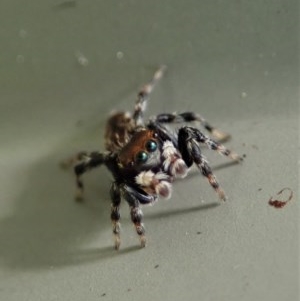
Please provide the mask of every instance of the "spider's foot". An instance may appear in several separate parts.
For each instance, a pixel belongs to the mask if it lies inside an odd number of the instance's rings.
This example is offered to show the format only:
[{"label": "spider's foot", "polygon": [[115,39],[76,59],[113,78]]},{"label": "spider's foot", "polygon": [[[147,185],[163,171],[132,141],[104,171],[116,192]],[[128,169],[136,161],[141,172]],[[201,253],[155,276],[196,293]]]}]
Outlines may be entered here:
[{"label": "spider's foot", "polygon": [[220,142],[225,142],[231,139],[231,135],[218,129],[214,128],[211,133],[214,138],[215,138]]},{"label": "spider's foot", "polygon": [[83,191],[80,189],[78,189],[75,194],[75,197],[74,198],[76,202],[82,202],[84,200]]},{"label": "spider's foot", "polygon": [[113,227],[113,231],[114,243],[115,250],[119,250],[121,242],[120,235],[120,223],[118,221],[114,220],[112,222]]},{"label": "spider's foot", "polygon": [[209,183],[213,189],[217,192],[218,195],[220,200],[222,201],[226,201],[226,196],[224,190],[220,187],[218,182],[217,181],[216,177],[211,173],[212,174],[207,175],[207,180],[208,178]]},{"label": "spider's foot", "polygon": [[142,89],[142,92],[148,95],[151,93],[155,85],[162,77],[164,73],[167,68],[167,66],[166,65],[162,65],[155,73],[151,81],[147,85],[146,83]]},{"label": "spider's foot", "polygon": [[153,80],[156,81],[160,80],[165,72],[167,68],[167,66],[165,65],[161,65],[160,67],[155,73],[153,77]]},{"label": "spider's foot", "polygon": [[219,197],[221,201],[226,201],[227,198],[223,189],[219,188],[217,188],[216,191],[217,192]]},{"label": "spider's foot", "polygon": [[243,157],[242,157],[236,153],[235,152],[231,152],[230,154],[230,158],[238,163],[241,163],[243,161]]},{"label": "spider's foot", "polygon": [[119,250],[121,242],[120,237],[120,235],[119,234],[115,234],[114,237],[114,246],[115,250]]},{"label": "spider's foot", "polygon": [[147,243],[146,236],[145,235],[141,235],[140,238],[141,248],[145,248],[146,246],[146,241]]},{"label": "spider's foot", "polygon": [[243,158],[235,152],[231,150],[226,148],[223,144],[212,142],[211,147],[211,149],[215,150],[221,154],[221,155],[226,156],[232,160],[238,163],[244,160],[243,159]]}]

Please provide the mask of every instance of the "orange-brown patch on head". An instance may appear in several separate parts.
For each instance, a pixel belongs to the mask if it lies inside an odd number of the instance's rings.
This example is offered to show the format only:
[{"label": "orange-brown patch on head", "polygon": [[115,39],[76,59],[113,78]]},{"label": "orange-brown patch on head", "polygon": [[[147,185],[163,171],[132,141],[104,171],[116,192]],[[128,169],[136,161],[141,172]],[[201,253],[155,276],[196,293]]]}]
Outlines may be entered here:
[{"label": "orange-brown patch on head", "polygon": [[147,153],[146,147],[146,143],[150,140],[158,141],[157,140],[154,131],[148,130],[144,130],[137,132],[133,135],[131,139],[123,148],[120,152],[119,155],[119,161],[122,166],[127,166],[134,162],[136,154],[140,151],[146,151]]}]

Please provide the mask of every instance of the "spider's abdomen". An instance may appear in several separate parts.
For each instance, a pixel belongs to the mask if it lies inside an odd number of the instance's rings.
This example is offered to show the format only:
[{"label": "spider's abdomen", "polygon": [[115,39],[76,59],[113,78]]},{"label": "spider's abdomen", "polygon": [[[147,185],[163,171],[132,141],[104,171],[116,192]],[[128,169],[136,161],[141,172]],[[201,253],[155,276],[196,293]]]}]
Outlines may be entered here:
[{"label": "spider's abdomen", "polygon": [[117,112],[110,116],[111,117],[107,120],[105,132],[105,146],[106,150],[113,152],[119,149],[129,141],[130,135],[134,128],[134,122],[129,113],[125,112]]}]

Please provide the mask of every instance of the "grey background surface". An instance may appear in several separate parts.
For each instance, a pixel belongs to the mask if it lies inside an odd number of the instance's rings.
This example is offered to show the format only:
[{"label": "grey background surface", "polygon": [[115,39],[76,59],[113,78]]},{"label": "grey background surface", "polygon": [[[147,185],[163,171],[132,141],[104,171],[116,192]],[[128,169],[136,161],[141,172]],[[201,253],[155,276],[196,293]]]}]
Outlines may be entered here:
[{"label": "grey background surface", "polygon": [[[288,0],[250,1],[170,1],[94,1],[18,1],[2,0],[0,4],[0,135],[1,139],[0,156],[0,300],[7,300],[223,300],[299,300],[299,207],[298,200],[299,176],[299,127],[298,1]],[[73,202],[74,181],[71,173],[61,171],[57,166],[60,160],[79,150],[103,150],[103,131],[107,114],[113,109],[132,110],[138,87],[149,80],[160,63],[168,64],[167,74],[154,91],[149,106],[148,114],[192,110],[200,113],[217,126],[231,133],[233,138],[227,145],[247,157],[242,165],[227,165],[227,159],[204,150],[228,198],[227,203],[219,204],[217,197],[204,178],[193,171],[187,179],[175,183],[172,199],[143,209],[149,244],[141,250],[129,219],[127,204],[122,205],[122,246],[119,252],[113,251],[109,216],[110,206],[108,194],[111,177],[104,168],[86,175],[86,201],[83,205]],[[268,205],[269,198],[286,186],[294,191],[293,199],[281,210]]]}]

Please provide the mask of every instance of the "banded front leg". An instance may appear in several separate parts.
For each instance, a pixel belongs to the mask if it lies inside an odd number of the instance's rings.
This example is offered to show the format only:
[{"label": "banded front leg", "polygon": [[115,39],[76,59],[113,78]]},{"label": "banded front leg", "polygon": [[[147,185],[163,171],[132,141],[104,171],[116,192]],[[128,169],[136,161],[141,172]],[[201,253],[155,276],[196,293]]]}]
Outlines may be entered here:
[{"label": "banded front leg", "polygon": [[199,114],[192,112],[184,112],[182,113],[163,113],[156,116],[150,120],[155,121],[161,123],[173,123],[194,122],[198,122],[216,139],[223,142],[229,140],[231,135],[213,126],[205,119]]},{"label": "banded front leg", "polygon": [[207,161],[202,154],[199,143],[204,143],[211,149],[216,151],[223,155],[228,157],[236,161],[240,161],[242,159],[237,154],[231,151],[221,144],[213,140],[201,133],[198,129],[190,127],[184,127],[179,129],[178,136],[178,147],[183,159],[189,168],[194,162],[205,177],[208,179],[209,183],[216,192],[221,200],[225,201],[226,197],[224,191],[220,186]]},{"label": "banded front leg", "polygon": [[114,245],[116,250],[119,250],[121,240],[120,239],[120,209],[121,197],[120,190],[117,184],[113,183],[110,190],[111,204],[111,215],[112,227],[114,238]]},{"label": "banded front leg", "polygon": [[[141,247],[145,247],[146,246],[146,242],[145,229],[143,222],[142,223],[143,215],[142,210],[141,210],[139,205],[140,203],[138,197],[145,198],[140,193],[131,187],[124,185],[123,187],[122,194],[127,202],[130,208],[130,214],[133,225],[134,224],[135,228],[140,240]],[[155,198],[150,195],[145,195],[149,200],[151,202],[155,200]]]},{"label": "banded front leg", "polygon": [[150,95],[154,88],[154,87],[161,78],[167,67],[163,65],[156,71],[153,77],[150,82],[144,85],[138,93],[138,94],[133,114],[133,118],[135,122],[136,126],[143,126],[144,123],[143,119],[145,108],[146,110],[146,105]]}]

